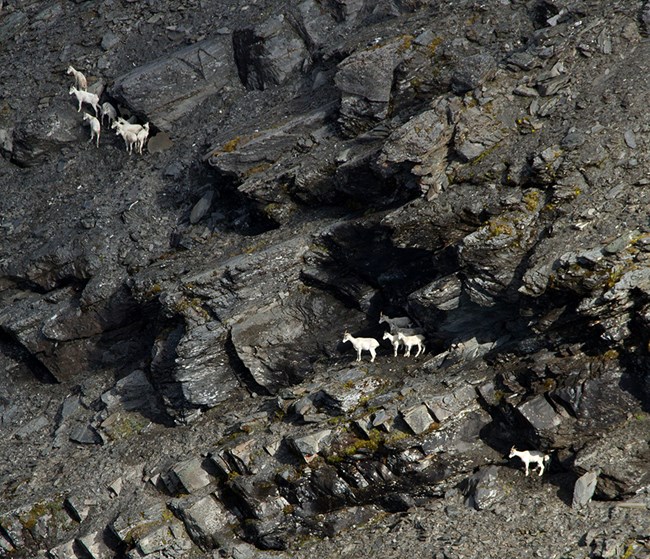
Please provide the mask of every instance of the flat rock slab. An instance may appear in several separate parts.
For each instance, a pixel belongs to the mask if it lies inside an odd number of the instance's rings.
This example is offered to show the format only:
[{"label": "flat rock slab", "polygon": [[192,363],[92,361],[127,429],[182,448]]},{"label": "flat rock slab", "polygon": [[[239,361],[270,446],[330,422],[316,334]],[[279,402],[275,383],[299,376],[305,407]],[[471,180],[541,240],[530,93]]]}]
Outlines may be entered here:
[{"label": "flat rock slab", "polygon": [[426,405],[422,404],[406,410],[402,411],[401,414],[404,420],[412,431],[417,435],[426,431],[434,422],[434,420],[429,413]]},{"label": "flat rock slab", "polygon": [[183,116],[191,112],[207,97],[218,92],[225,86],[234,83],[235,70],[230,37],[218,37],[214,39],[202,41],[140,67],[117,79],[109,91],[110,95],[139,115],[155,124],[158,129],[169,130],[174,122]]},{"label": "flat rock slab", "polygon": [[556,413],[552,406],[548,402],[543,395],[539,395],[524,403],[517,407],[519,411],[535,430],[544,430],[553,429],[561,423],[562,419],[560,415]]},{"label": "flat rock slab", "polygon": [[226,530],[235,521],[235,517],[229,513],[222,503],[212,495],[208,495],[198,500],[186,500],[175,502],[171,505],[183,521],[187,531],[195,542],[205,551],[219,546],[219,533]]},{"label": "flat rock slab", "polygon": [[574,488],[572,502],[572,507],[576,509],[582,508],[591,500],[596,488],[598,477],[598,471],[589,471],[579,478],[575,483]]},{"label": "flat rock slab", "polygon": [[321,450],[332,433],[332,430],[323,430],[314,433],[299,437],[290,437],[288,440],[289,445],[297,451],[305,460],[307,462],[311,461],[320,450]]},{"label": "flat rock slab", "polygon": [[202,466],[200,458],[194,458],[174,465],[171,472],[180,485],[182,489],[185,493],[193,493],[211,483],[212,479],[207,472]]}]

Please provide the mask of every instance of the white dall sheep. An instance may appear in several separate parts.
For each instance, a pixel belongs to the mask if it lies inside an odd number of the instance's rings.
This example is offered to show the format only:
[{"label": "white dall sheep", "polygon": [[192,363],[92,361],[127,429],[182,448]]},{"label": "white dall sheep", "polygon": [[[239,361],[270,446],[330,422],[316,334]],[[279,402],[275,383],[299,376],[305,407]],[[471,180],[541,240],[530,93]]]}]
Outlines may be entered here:
[{"label": "white dall sheep", "polygon": [[112,123],[116,120],[117,116],[117,111],[110,102],[104,102],[100,107],[101,117],[101,121],[103,125],[104,120],[104,116],[108,118],[108,125],[112,125]]},{"label": "white dall sheep", "polygon": [[137,134],[138,153],[142,156],[142,150],[146,143],[149,133],[149,124],[148,122],[143,125],[141,130]]},{"label": "white dall sheep", "polygon": [[398,354],[398,350],[401,344],[401,342],[399,339],[397,334],[392,334],[389,332],[384,332],[383,337],[384,340],[389,339],[393,347],[394,351],[394,355],[396,358]]},{"label": "white dall sheep", "polygon": [[95,94],[77,89],[75,86],[72,86],[69,91],[70,96],[74,94],[77,99],[78,103],[78,112],[81,112],[82,103],[86,103],[92,106],[95,113],[95,117],[99,115],[99,97]]},{"label": "white dall sheep", "polygon": [[75,81],[75,86],[79,89],[85,91],[87,90],[87,80],[84,74],[74,68],[70,65],[67,69],[67,75],[73,74]]},{"label": "white dall sheep", "polygon": [[360,337],[356,338],[346,331],[343,337],[343,343],[350,341],[357,352],[357,361],[361,361],[361,354],[363,350],[368,351],[371,355],[371,362],[374,362],[376,355],[376,350],[380,343],[376,339]]},{"label": "white dall sheep", "polygon": [[136,133],[128,129],[120,128],[118,126],[117,130],[116,135],[121,135],[124,139],[127,152],[131,154],[135,145],[137,151],[138,138]]},{"label": "white dall sheep", "polygon": [[136,139],[134,143],[137,153],[142,154],[142,149],[145,143],[149,133],[149,123],[144,124],[146,125],[133,124],[118,116],[117,118],[110,127],[117,130],[117,134],[121,134],[127,143],[127,151],[131,152],[125,135],[123,132],[135,135]]},{"label": "white dall sheep", "polygon": [[508,458],[519,457],[525,465],[525,476],[528,476],[529,472],[529,465],[532,463],[539,465],[539,476],[542,476],[545,468],[545,464],[550,460],[550,456],[538,451],[518,451],[513,445]]},{"label": "white dall sheep", "polygon": [[397,335],[398,339],[405,347],[404,357],[410,357],[411,347],[417,346],[418,350],[414,357],[417,357],[426,350],[424,342],[425,338],[422,334],[406,335],[402,332],[398,332]]},{"label": "white dall sheep", "polygon": [[100,121],[95,117],[85,112],[84,112],[83,116],[83,120],[89,123],[91,134],[89,142],[91,142],[96,138],[96,147],[99,147],[99,144],[101,128]]},{"label": "white dall sheep", "polygon": [[385,323],[389,325],[391,332],[396,328],[411,328],[414,326],[413,323],[409,317],[389,317],[381,312],[380,311],[379,323]]}]

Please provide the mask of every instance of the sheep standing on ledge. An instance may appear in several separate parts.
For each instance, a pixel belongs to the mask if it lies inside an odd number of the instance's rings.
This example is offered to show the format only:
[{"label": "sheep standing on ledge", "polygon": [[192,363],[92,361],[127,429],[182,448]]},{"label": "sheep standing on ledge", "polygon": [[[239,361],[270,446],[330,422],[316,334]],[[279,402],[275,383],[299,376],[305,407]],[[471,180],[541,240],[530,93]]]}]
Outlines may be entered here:
[{"label": "sheep standing on ledge", "polygon": [[95,117],[99,115],[99,97],[95,94],[77,89],[75,86],[72,86],[69,91],[70,96],[74,94],[77,99],[78,103],[78,112],[81,112],[82,103],[86,103],[91,105],[95,113]]},{"label": "sheep standing on ledge", "polygon": [[83,117],[84,122],[88,122],[90,127],[91,135],[89,140],[91,143],[94,137],[96,140],[96,147],[99,147],[99,143],[101,128],[100,121],[95,117],[89,114],[84,112]]},{"label": "sheep standing on ledge", "polygon": [[76,69],[70,65],[67,69],[67,74],[70,75],[70,74],[74,75],[75,83],[75,87],[80,90],[87,91],[87,80],[84,74]]},{"label": "sheep standing on ledge", "polygon": [[345,331],[342,342],[350,341],[357,352],[357,361],[361,361],[361,354],[363,350],[368,351],[371,355],[371,362],[374,362],[376,355],[376,350],[380,343],[374,338],[353,337],[350,333]]},{"label": "sheep standing on ledge", "polygon": [[149,123],[145,123],[145,125],[133,124],[118,116],[111,126],[111,128],[116,129],[116,134],[121,135],[124,139],[126,144],[126,148],[129,153],[131,153],[134,146],[137,153],[142,154],[142,150],[146,142],[149,132]]},{"label": "sheep standing on ledge", "polygon": [[131,154],[135,145],[137,152],[137,147],[138,139],[137,134],[131,130],[121,127],[117,127],[116,135],[121,135],[124,139],[127,152]]},{"label": "sheep standing on ledge", "polygon": [[391,333],[395,333],[395,329],[400,329],[405,328],[409,329],[414,327],[413,323],[409,317],[389,317],[382,312],[380,312],[379,323],[384,323],[388,324]]},{"label": "sheep standing on ledge", "polygon": [[397,357],[398,353],[398,350],[401,344],[401,342],[399,339],[397,334],[392,334],[389,332],[384,332],[383,337],[384,340],[389,339],[393,347],[394,351],[394,357]]},{"label": "sheep standing on ledge", "polygon": [[539,468],[539,477],[544,473],[545,465],[550,459],[550,456],[538,451],[518,451],[513,445],[508,458],[512,458],[516,456],[520,458],[524,464],[525,468],[525,476],[529,476],[529,467],[530,463],[536,464]]},{"label": "sheep standing on ledge", "polygon": [[149,124],[148,122],[143,125],[141,130],[137,134],[137,145],[138,153],[142,156],[142,151],[147,141],[149,133]]},{"label": "sheep standing on ledge", "polygon": [[410,357],[410,354],[412,347],[417,346],[417,352],[414,357],[417,357],[423,352],[424,352],[426,348],[424,343],[425,339],[424,335],[419,334],[411,335],[406,335],[402,332],[400,330],[397,334],[397,338],[405,347],[404,357]]}]

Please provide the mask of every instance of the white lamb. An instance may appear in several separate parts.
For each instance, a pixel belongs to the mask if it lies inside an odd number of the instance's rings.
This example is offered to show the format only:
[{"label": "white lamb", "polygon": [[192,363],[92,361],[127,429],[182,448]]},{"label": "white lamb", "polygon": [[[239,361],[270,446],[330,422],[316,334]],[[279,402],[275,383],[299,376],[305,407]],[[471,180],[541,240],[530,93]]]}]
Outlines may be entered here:
[{"label": "white lamb", "polygon": [[94,137],[96,140],[96,147],[99,147],[99,144],[101,128],[100,121],[95,117],[85,112],[84,112],[83,116],[83,120],[89,123],[91,133],[90,140],[91,143]]},{"label": "white lamb", "polygon": [[508,458],[512,458],[516,456],[520,458],[524,464],[525,468],[525,476],[528,476],[530,463],[536,463],[539,467],[539,476],[541,477],[545,468],[545,464],[550,460],[550,456],[538,451],[518,451],[513,445]]},{"label": "white lamb", "polygon": [[95,113],[95,117],[99,115],[99,97],[95,94],[77,89],[75,86],[72,86],[69,91],[70,96],[74,94],[77,99],[78,103],[78,112],[81,112],[82,103],[86,103],[91,105]]},{"label": "white lamb", "polygon": [[401,344],[401,342],[397,334],[392,334],[389,332],[384,332],[383,337],[384,340],[389,339],[393,347],[394,351],[394,355],[396,358],[398,354],[398,350]]},{"label": "white lamb", "polygon": [[110,126],[114,122],[117,117],[117,113],[116,109],[112,105],[112,104],[108,102],[104,102],[100,107],[101,117],[101,121],[103,125],[104,117],[108,117],[108,123]]},{"label": "white lamb", "polygon": [[357,352],[357,361],[361,361],[361,354],[363,350],[368,351],[371,355],[371,362],[374,362],[376,355],[376,350],[380,343],[374,338],[353,337],[350,333],[345,331],[342,342],[350,341]]},{"label": "white lamb", "polygon": [[418,350],[414,357],[417,357],[426,350],[424,342],[425,338],[422,334],[406,335],[402,332],[398,332],[397,335],[398,339],[405,347],[404,357],[410,357],[411,347],[417,346]]},{"label": "white lamb", "polygon": [[70,75],[70,74],[74,75],[75,85],[78,89],[86,91],[87,89],[87,80],[84,74],[74,68],[70,65],[67,69],[67,74]]}]

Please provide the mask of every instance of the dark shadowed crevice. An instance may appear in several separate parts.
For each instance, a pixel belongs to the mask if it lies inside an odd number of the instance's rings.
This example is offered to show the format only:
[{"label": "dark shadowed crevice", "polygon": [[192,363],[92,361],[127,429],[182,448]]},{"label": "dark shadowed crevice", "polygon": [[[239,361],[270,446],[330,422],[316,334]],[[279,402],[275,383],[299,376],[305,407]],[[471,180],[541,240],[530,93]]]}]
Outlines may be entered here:
[{"label": "dark shadowed crevice", "polygon": [[262,48],[261,39],[255,35],[254,30],[250,28],[236,30],[233,34],[233,47],[235,62],[241,83],[249,90],[255,89],[264,90],[265,86],[262,70],[257,62],[261,54]]},{"label": "dark shadowed crevice", "polygon": [[[234,233],[246,236],[255,236],[278,228],[279,224],[264,213],[255,202],[238,190],[238,184],[235,178],[208,166],[202,166],[191,173],[189,180],[192,185],[191,192],[183,192],[177,193],[177,204],[181,205],[186,203],[188,197],[193,200],[193,207],[209,189],[213,190],[212,200],[200,222],[208,227],[211,231]],[[191,209],[182,219],[183,226],[189,224]]]},{"label": "dark shadowed crevice", "polygon": [[228,357],[230,366],[234,374],[240,382],[250,393],[258,395],[270,395],[268,389],[258,383],[254,379],[249,370],[239,356],[233,341],[231,333],[229,332],[224,348]]},{"label": "dark shadowed crevice", "polygon": [[58,380],[46,366],[32,353],[11,334],[4,329],[0,327],[0,353],[4,354],[15,361],[22,363],[33,375],[39,382],[46,384],[59,384]]}]

